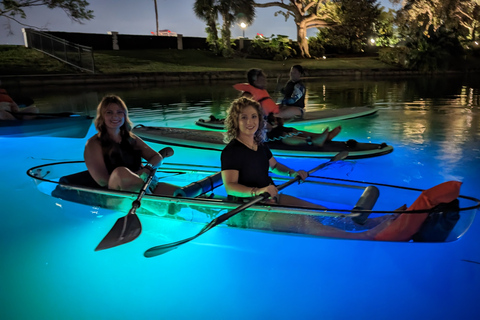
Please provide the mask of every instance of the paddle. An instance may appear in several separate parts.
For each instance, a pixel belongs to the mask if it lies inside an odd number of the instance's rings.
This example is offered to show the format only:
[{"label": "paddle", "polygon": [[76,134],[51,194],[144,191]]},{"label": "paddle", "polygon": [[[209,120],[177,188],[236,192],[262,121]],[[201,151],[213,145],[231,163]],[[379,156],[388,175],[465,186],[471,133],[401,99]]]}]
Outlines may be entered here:
[{"label": "paddle", "polygon": [[[107,249],[127,243],[137,238],[140,234],[142,230],[140,221],[135,211],[141,206],[141,200],[150,184],[155,174],[156,170],[151,170],[149,175],[138,195],[136,200],[132,202],[132,207],[126,215],[118,219],[112,228],[94,250],[97,251]],[[159,151],[159,152],[164,158],[172,156],[174,152],[171,147],[166,147]]]},{"label": "paddle", "polygon": [[[148,258],[157,256],[168,252],[196,238],[240,212],[265,199],[270,195],[268,193],[264,193],[252,199],[250,202],[241,205],[233,210],[221,215],[213,220],[204,227],[200,232],[193,236],[182,240],[167,244],[156,246],[149,249],[145,251],[144,256]],[[321,169],[327,166],[336,161],[344,159],[348,156],[348,151],[342,151],[336,155],[331,159],[329,161],[318,166],[308,172],[309,175],[316,171]],[[301,179],[298,175],[292,179],[277,187],[279,191],[290,185]]]}]

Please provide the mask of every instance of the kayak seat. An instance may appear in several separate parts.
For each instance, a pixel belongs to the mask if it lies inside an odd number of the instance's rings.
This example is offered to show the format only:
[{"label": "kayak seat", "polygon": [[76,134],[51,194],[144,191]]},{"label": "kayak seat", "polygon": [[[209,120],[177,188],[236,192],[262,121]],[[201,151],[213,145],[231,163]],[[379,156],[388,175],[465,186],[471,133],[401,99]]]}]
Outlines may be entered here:
[{"label": "kayak seat", "polygon": [[59,184],[52,192],[52,196],[69,201],[95,206],[102,206],[105,199],[101,197],[94,193],[86,193],[81,195],[77,190],[73,190],[67,186],[71,185],[74,186],[79,186],[89,188],[94,188],[107,189],[97,184],[97,183],[91,176],[88,170],[61,177],[59,180]]},{"label": "kayak seat", "polygon": [[[379,196],[379,189],[374,186],[367,186],[361,196],[352,210],[372,210]],[[351,218],[354,222],[361,225],[365,224],[369,216],[370,212],[363,212],[359,215]]]},{"label": "kayak seat", "polygon": [[189,184],[189,185],[179,188],[174,192],[173,197],[184,197],[193,198],[211,191],[217,187],[223,184],[221,175],[221,171],[216,173],[203,179]]}]

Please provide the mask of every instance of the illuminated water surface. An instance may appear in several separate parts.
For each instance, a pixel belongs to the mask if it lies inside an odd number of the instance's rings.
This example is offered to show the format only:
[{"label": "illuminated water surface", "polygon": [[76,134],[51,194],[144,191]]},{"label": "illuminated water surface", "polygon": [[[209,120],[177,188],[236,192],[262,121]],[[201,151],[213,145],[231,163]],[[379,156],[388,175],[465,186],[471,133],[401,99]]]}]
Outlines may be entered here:
[{"label": "illuminated water surface", "polygon": [[[96,132],[92,126],[87,137],[75,139],[48,137],[18,138],[0,138],[1,166],[2,221],[0,225],[1,263],[0,305],[3,319],[274,319],[385,319],[441,319],[456,318],[471,319],[480,317],[476,302],[480,292],[480,224],[477,217],[467,233],[458,241],[442,244],[394,243],[325,239],[222,228],[216,228],[191,243],[160,257],[149,259],[143,258],[143,252],[152,246],[188,237],[196,233],[202,225],[141,216],[143,231],[139,239],[120,247],[99,252],[92,251],[116,220],[125,214],[66,202],[41,194],[25,173],[28,168],[45,163],[68,160],[82,160],[85,140]],[[448,180],[463,181],[461,194],[480,198],[480,83],[471,78],[444,77],[440,79],[420,78],[386,80],[364,79],[359,80],[333,79],[308,81],[308,101],[310,109],[373,105],[379,108],[377,115],[341,122],[303,128],[314,132],[341,124],[343,129],[338,139],[378,142],[387,142],[395,147],[394,153],[380,157],[356,160],[317,173],[326,176],[371,181],[425,189]],[[44,112],[69,111],[93,114],[97,103],[105,93],[117,93],[127,101],[134,124],[195,128],[194,121],[212,114],[222,116],[231,100],[238,96],[228,81],[208,85],[190,84],[151,87],[41,88],[9,88],[11,92],[31,95]],[[175,156],[168,162],[219,165],[219,153],[175,147]],[[279,159],[293,167],[310,169],[325,160],[299,160]]]}]

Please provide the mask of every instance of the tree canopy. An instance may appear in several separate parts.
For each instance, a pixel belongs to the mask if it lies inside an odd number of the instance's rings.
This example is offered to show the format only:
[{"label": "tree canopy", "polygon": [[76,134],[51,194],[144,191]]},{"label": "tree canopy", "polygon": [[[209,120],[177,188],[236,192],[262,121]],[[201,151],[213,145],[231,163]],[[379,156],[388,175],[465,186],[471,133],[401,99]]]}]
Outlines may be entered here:
[{"label": "tree canopy", "polygon": [[50,9],[59,8],[63,10],[72,20],[79,23],[83,23],[84,20],[91,20],[94,16],[92,10],[87,9],[89,3],[84,0],[2,0],[0,3],[0,16],[4,17],[12,21],[14,21],[22,25],[27,25],[18,20],[18,18],[25,19],[27,16],[24,10],[25,8],[45,6]]},{"label": "tree canopy", "polygon": [[[219,51],[222,50],[224,56],[229,56],[232,54],[231,43],[231,25],[237,22],[243,22],[247,24],[251,24],[255,17],[254,0],[196,0],[193,8],[196,16],[205,21],[207,24],[206,33],[207,31],[207,41],[213,45],[215,51]],[[223,21],[221,32],[222,37],[220,43],[218,40],[217,29],[216,25],[220,15]]]}]

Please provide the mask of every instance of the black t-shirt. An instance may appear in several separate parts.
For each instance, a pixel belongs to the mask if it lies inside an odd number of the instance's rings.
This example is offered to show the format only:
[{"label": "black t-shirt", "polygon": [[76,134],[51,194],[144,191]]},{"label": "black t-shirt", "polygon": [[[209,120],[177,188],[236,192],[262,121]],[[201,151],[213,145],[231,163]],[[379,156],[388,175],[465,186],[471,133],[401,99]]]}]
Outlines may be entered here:
[{"label": "black t-shirt", "polygon": [[273,183],[269,175],[269,159],[273,156],[269,148],[263,144],[258,145],[257,151],[252,150],[234,138],[224,149],[221,154],[221,164],[222,170],[235,170],[239,171],[239,176],[238,183],[250,187],[254,187],[261,188]]}]

